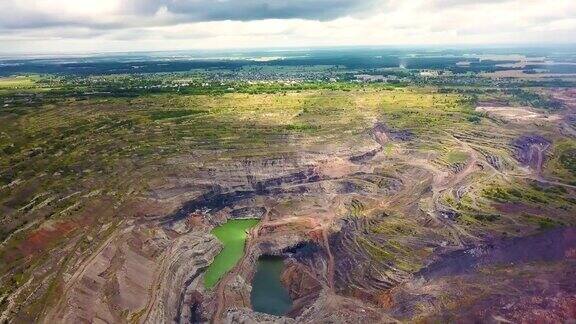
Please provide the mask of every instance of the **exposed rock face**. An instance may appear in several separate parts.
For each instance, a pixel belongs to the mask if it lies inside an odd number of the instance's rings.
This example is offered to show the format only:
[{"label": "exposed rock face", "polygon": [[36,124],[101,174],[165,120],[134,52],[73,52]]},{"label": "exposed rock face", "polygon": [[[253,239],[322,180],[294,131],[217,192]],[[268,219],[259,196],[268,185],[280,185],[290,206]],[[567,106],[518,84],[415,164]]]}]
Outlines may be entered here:
[{"label": "exposed rock face", "polygon": [[[574,260],[547,263],[545,268],[542,263],[512,264],[485,267],[481,266],[475,269],[469,269],[468,273],[425,279],[421,277],[415,280],[399,285],[390,292],[390,305],[386,310],[396,317],[404,321],[420,316],[436,322],[467,322],[472,318],[481,323],[497,323],[502,322],[525,323],[533,322],[544,323],[561,323],[573,321],[576,315],[574,311],[576,306],[576,287],[572,281],[575,274]],[[479,289],[483,289],[483,293],[479,293]]]},{"label": "exposed rock face", "polygon": [[415,135],[411,132],[407,130],[402,130],[392,129],[383,123],[378,123],[371,129],[371,134],[377,143],[383,144],[383,139],[390,139],[396,141],[409,141],[414,139]]},{"label": "exposed rock face", "polygon": [[[282,186],[297,185],[313,182],[320,180],[319,176],[311,168],[305,171],[301,171],[263,180],[257,181],[255,177],[244,175],[245,181],[241,183],[238,179],[230,178],[229,181],[235,180],[233,187],[225,187],[220,184],[215,184],[211,186],[209,190],[198,197],[188,202],[178,211],[169,218],[170,221],[176,221],[186,217],[192,212],[202,209],[208,210],[215,212],[227,207],[231,207],[264,195],[280,195],[291,192],[282,188]],[[242,218],[248,215],[255,217],[262,216],[263,210],[261,206],[255,206],[251,205],[237,210],[232,214],[232,218]]]},{"label": "exposed rock face", "polygon": [[323,279],[318,269],[325,269],[327,256],[321,246],[313,242],[307,241],[282,251],[289,257],[285,261],[285,268],[281,279],[284,285],[288,290],[290,295],[294,301],[294,308],[290,313],[291,317],[299,315],[305,306],[308,305],[317,298],[324,285]]},{"label": "exposed rock face", "polygon": [[576,246],[576,228],[562,228],[560,229],[555,229],[536,235],[502,240],[486,245],[463,250],[456,251],[445,255],[438,261],[429,265],[416,274],[427,279],[437,277],[458,275],[464,273],[470,272],[480,267],[485,267],[500,264],[518,264],[536,262],[557,262],[567,259],[576,259],[570,255]]},{"label": "exposed rock face", "polygon": [[299,323],[389,323],[399,323],[381,311],[381,309],[365,303],[358,299],[344,297],[328,293],[322,293],[318,299],[300,316],[295,320]]},{"label": "exposed rock face", "polygon": [[[331,245],[336,255],[336,286],[340,291],[355,294],[361,293],[370,294],[375,294],[380,291],[388,289],[407,278],[408,274],[404,271],[396,268],[386,260],[384,255],[380,260],[375,259],[374,251],[369,250],[372,243],[376,246],[384,246],[383,237],[378,235],[370,235],[368,229],[378,222],[378,218],[368,219],[349,218],[345,220],[340,232],[334,235],[331,240]],[[350,291],[351,286],[355,287],[361,291]]]},{"label": "exposed rock face", "polygon": [[281,317],[259,313],[247,308],[233,308],[228,310],[224,316],[222,322],[231,324],[242,323],[256,323],[279,324],[302,323],[395,323],[398,322],[382,313],[379,309],[363,303],[357,299],[347,298],[323,292],[305,311],[302,315],[294,319],[286,317]]},{"label": "exposed rock face", "polygon": [[287,316],[296,317],[302,314],[303,311],[317,299],[323,288],[321,280],[306,266],[299,263],[292,259],[285,260],[285,269],[282,275],[281,280],[283,284],[287,289],[293,301],[293,307]]},{"label": "exposed rock face", "polygon": [[296,321],[292,319],[284,317],[280,317],[267,314],[259,313],[255,312],[250,309],[246,308],[240,308],[238,309],[231,309],[227,311],[223,320],[223,324],[249,324],[253,323],[274,324],[289,324],[296,323]]},{"label": "exposed rock face", "polygon": [[550,141],[539,135],[527,135],[519,138],[515,140],[512,144],[515,149],[515,152],[517,160],[524,165],[530,166],[535,169],[539,167],[543,161],[542,160],[542,154],[549,146],[551,144]]},{"label": "exposed rock face", "polygon": [[232,218],[262,218],[265,213],[266,213],[266,209],[263,207],[240,207],[242,208],[238,208],[231,211],[230,216]]},{"label": "exposed rock face", "polygon": [[160,228],[151,229],[145,226],[130,228],[108,242],[98,254],[84,265],[84,271],[69,280],[70,290],[66,297],[48,318],[62,323],[95,322],[100,321],[121,322],[127,318],[152,323],[182,320],[186,321],[194,316],[190,312],[194,289],[202,289],[200,278],[203,269],[209,265],[220,249],[220,244],[214,236],[200,232],[191,232],[176,236]]},{"label": "exposed rock face", "polygon": [[180,237],[170,246],[163,260],[166,263],[162,266],[165,270],[159,274],[157,297],[148,307],[150,314],[142,320],[151,323],[159,323],[171,319],[177,322],[191,322],[197,315],[190,312],[196,302],[194,294],[198,291],[203,291],[203,282],[199,279],[203,269],[208,267],[220,250],[218,241],[214,236],[202,233],[191,232]]}]

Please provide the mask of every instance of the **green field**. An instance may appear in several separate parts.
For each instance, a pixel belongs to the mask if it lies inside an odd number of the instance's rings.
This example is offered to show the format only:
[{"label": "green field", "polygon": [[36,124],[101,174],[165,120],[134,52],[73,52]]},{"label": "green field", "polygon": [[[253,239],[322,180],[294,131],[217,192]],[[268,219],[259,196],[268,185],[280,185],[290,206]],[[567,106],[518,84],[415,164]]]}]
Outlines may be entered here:
[{"label": "green field", "polygon": [[224,246],[221,252],[216,257],[211,265],[206,270],[204,279],[206,288],[213,288],[223,276],[234,267],[244,254],[245,243],[247,236],[247,230],[257,225],[259,221],[258,219],[242,219],[240,220],[231,220],[224,224],[214,229],[211,233],[217,237],[221,241]]},{"label": "green field", "polygon": [[33,87],[38,79],[37,77],[36,77],[15,76],[17,77],[0,78],[0,89],[21,89]]}]

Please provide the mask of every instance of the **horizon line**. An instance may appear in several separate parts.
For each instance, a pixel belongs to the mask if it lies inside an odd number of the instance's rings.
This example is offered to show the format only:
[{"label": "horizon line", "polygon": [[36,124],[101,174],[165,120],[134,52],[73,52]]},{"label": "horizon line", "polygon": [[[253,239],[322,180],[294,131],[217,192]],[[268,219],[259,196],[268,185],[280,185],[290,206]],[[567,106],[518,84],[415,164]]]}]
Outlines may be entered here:
[{"label": "horizon line", "polygon": [[243,47],[203,48],[177,49],[151,50],[141,49],[143,50],[111,51],[89,51],[47,52],[43,53],[39,52],[4,52],[0,49],[0,60],[11,58],[24,57],[32,59],[36,57],[52,58],[82,56],[97,56],[101,55],[106,56],[134,54],[169,53],[180,52],[219,53],[261,51],[278,52],[305,51],[339,49],[435,49],[439,50],[462,49],[513,49],[567,48],[576,47],[576,41],[570,42],[544,43],[540,42],[502,43],[488,43],[480,44],[458,43],[434,44],[402,44],[366,45],[334,45],[312,46],[303,46],[267,47],[263,46]]}]

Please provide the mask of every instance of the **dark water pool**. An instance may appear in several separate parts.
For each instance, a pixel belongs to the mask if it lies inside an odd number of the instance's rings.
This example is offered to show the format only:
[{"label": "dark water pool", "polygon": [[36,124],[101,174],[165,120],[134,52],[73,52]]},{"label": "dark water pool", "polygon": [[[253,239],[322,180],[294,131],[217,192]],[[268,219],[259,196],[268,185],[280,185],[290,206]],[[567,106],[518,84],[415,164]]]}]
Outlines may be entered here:
[{"label": "dark water pool", "polygon": [[292,301],[287,290],[281,283],[280,278],[284,267],[284,263],[281,257],[264,256],[258,260],[257,271],[253,279],[252,284],[251,300],[252,306],[254,311],[275,315],[284,315],[292,308]]}]

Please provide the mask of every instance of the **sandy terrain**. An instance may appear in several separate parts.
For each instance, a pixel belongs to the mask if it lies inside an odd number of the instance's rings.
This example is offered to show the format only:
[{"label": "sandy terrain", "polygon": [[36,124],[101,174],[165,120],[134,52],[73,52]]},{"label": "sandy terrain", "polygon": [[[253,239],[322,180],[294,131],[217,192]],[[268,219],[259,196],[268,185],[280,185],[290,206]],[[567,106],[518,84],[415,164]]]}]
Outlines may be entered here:
[{"label": "sandy terrain", "polygon": [[534,110],[528,107],[484,106],[480,106],[476,108],[476,111],[483,112],[487,113],[489,116],[504,119],[502,120],[513,122],[547,121],[551,122],[555,121],[560,120],[561,116],[554,114],[550,114],[550,115],[534,111]]}]

